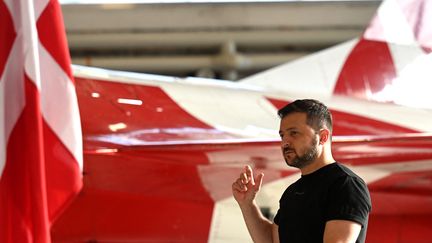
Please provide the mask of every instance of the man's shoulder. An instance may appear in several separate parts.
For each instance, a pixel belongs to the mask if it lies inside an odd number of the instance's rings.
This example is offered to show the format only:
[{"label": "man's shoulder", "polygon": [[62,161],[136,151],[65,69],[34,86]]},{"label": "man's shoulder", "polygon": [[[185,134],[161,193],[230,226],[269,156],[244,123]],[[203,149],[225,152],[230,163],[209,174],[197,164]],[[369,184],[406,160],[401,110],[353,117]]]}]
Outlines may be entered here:
[{"label": "man's shoulder", "polygon": [[343,164],[337,163],[335,171],[337,171],[337,175],[333,178],[333,182],[330,187],[338,192],[345,191],[348,193],[354,193],[358,195],[363,195],[370,201],[369,193],[366,182],[358,175],[349,168]]},{"label": "man's shoulder", "polygon": [[332,167],[333,174],[336,178],[343,177],[349,177],[351,178],[361,180],[359,181],[364,182],[362,178],[347,166],[339,162],[335,162],[333,168]]}]

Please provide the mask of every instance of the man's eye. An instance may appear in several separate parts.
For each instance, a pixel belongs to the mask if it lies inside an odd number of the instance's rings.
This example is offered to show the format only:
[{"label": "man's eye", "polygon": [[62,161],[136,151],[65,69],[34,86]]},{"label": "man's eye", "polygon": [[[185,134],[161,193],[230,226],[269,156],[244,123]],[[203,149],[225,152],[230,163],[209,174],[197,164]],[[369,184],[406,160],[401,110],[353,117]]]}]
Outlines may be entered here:
[{"label": "man's eye", "polygon": [[294,136],[298,134],[298,132],[296,131],[291,131],[290,134],[292,136]]}]

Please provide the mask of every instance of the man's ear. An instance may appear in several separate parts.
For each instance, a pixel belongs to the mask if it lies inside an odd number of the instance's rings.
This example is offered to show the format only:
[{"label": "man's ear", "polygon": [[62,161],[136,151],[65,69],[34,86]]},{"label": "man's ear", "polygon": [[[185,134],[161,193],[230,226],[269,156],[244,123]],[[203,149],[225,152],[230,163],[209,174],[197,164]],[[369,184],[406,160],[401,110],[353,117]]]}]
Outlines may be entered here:
[{"label": "man's ear", "polygon": [[330,138],[330,133],[329,129],[325,128],[324,128],[322,129],[321,129],[319,133],[320,137],[319,143],[322,145],[326,143]]}]

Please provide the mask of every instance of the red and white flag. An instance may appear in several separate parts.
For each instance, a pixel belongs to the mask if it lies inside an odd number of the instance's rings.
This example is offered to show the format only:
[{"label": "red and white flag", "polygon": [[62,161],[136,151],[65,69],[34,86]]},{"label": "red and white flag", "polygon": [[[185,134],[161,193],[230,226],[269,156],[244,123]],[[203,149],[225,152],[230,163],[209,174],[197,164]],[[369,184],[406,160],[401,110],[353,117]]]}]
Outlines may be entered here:
[{"label": "red and white flag", "polygon": [[0,0],[0,243],[51,242],[50,225],[82,187],[82,140],[78,105],[72,73],[60,6],[56,0]]}]

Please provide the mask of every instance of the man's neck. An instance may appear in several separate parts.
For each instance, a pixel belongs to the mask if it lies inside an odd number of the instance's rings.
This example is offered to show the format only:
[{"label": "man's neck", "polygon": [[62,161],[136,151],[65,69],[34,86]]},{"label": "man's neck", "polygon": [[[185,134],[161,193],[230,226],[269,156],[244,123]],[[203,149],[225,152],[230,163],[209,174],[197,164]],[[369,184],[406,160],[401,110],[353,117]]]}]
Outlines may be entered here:
[{"label": "man's neck", "polygon": [[323,151],[323,153],[310,164],[300,169],[302,175],[306,175],[312,173],[329,164],[331,164],[335,162],[335,161],[331,153],[327,153]]},{"label": "man's neck", "polygon": [[300,169],[301,170],[301,174],[304,175],[310,174],[329,164],[336,162],[334,161],[328,162],[320,161],[322,162],[316,161],[315,161],[309,165],[305,167]]}]

